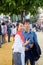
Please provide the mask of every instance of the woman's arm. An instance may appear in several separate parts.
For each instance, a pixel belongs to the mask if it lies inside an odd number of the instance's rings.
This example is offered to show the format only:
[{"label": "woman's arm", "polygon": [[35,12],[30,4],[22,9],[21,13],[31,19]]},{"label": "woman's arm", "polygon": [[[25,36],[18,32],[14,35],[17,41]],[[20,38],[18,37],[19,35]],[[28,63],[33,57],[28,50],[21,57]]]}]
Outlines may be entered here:
[{"label": "woman's arm", "polygon": [[25,40],[27,41],[24,43],[23,42],[23,46],[27,46],[25,45],[29,44],[29,40]]}]

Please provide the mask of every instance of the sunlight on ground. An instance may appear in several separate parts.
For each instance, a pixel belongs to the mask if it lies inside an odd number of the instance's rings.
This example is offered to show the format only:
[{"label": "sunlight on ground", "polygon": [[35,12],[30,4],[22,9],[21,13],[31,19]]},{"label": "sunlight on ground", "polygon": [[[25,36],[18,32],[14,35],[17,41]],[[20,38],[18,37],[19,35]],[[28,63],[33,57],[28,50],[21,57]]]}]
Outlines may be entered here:
[{"label": "sunlight on ground", "polygon": [[[4,44],[2,44],[2,48],[0,48],[0,65],[12,65],[12,49],[11,48],[13,44],[12,40],[13,40],[11,36],[11,42],[9,44],[8,42]],[[39,32],[37,33],[38,41],[42,50],[42,54],[40,59],[36,62],[36,65],[43,65],[43,33],[41,32]],[[30,65],[29,63],[28,65]]]},{"label": "sunlight on ground", "polygon": [[[8,43],[8,42],[4,44],[2,44],[2,48],[0,48],[0,65],[12,65],[12,49],[11,51],[12,44],[13,42]],[[11,40],[12,42],[12,37]]]}]

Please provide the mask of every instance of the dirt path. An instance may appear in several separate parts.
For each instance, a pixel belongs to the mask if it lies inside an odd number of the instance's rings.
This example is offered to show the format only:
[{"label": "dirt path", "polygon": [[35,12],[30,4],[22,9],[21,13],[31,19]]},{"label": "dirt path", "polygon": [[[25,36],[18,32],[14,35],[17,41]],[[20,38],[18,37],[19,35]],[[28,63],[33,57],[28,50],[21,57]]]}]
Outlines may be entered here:
[{"label": "dirt path", "polygon": [[41,48],[42,54],[41,53],[41,58],[37,61],[37,65],[43,65],[43,32],[37,32],[38,41]]},{"label": "dirt path", "polygon": [[[6,43],[2,45],[2,48],[0,48],[0,65],[12,65],[12,52],[11,47],[13,42],[10,42],[11,43]],[[43,65],[43,33],[41,32],[37,32],[38,41],[40,45],[42,52],[41,58],[36,62],[36,65]],[[11,40],[12,41],[12,37]]]},{"label": "dirt path", "polygon": [[[12,42],[8,43],[2,44],[2,48],[0,48],[0,65],[12,65],[12,49],[11,51]],[[12,38],[11,39],[12,41]]]}]

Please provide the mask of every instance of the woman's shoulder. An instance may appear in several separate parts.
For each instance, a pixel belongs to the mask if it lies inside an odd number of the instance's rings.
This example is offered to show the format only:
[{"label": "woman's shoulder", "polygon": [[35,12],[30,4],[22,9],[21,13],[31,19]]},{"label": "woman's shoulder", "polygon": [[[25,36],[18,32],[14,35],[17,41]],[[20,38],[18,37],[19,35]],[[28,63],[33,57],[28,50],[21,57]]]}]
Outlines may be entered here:
[{"label": "woman's shoulder", "polygon": [[21,35],[17,34],[16,33],[15,38],[19,38],[18,39],[21,37],[19,36]]}]

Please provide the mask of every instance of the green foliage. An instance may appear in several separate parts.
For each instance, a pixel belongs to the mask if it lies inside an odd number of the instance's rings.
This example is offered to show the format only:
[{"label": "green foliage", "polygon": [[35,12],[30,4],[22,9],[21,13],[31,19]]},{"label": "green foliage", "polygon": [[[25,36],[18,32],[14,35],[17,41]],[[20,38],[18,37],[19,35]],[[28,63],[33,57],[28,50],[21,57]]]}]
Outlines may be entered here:
[{"label": "green foliage", "polygon": [[21,14],[21,12],[25,10],[25,11],[27,15],[30,11],[32,15],[33,13],[33,15],[37,13],[37,9],[39,6],[43,7],[43,0],[0,0],[0,13],[9,14],[9,12],[12,16],[13,13],[17,14]]},{"label": "green foliage", "polygon": [[37,22],[38,18],[38,16],[32,16],[31,18],[30,16],[30,21],[33,23]]},{"label": "green foliage", "polygon": [[31,17],[30,20],[33,24],[35,21],[34,17]]}]

